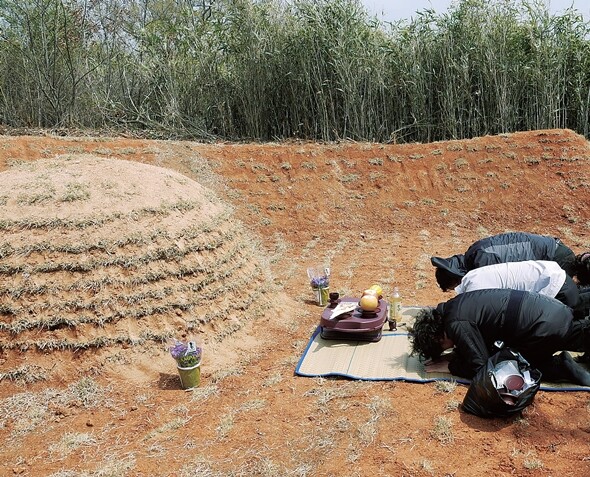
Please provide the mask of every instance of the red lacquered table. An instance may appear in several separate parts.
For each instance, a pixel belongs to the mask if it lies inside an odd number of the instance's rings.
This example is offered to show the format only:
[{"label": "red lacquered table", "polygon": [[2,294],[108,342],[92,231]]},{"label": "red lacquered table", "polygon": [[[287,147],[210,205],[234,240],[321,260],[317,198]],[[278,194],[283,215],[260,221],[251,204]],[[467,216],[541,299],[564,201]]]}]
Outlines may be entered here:
[{"label": "red lacquered table", "polygon": [[[383,299],[379,300],[379,307],[373,312],[369,312],[363,311],[358,305],[359,297],[344,297],[326,307],[322,313],[320,322],[321,330],[321,337],[327,339],[373,341],[379,341],[381,337],[383,325],[387,319],[387,314],[388,302]],[[334,312],[338,313],[339,308],[348,308],[352,308],[350,310],[333,317]]]}]

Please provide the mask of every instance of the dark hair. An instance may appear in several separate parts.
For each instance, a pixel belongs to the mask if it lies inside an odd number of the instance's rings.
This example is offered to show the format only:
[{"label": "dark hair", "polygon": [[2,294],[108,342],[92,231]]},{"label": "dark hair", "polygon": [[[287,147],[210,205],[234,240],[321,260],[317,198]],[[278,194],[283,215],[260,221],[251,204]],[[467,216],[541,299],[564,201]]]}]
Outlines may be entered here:
[{"label": "dark hair", "polygon": [[434,359],[440,356],[443,351],[441,341],[444,336],[444,330],[442,318],[435,308],[428,307],[421,310],[416,317],[415,322],[409,335],[409,339],[412,347],[411,355],[417,354],[422,360]]},{"label": "dark hair", "polygon": [[454,288],[457,284],[461,282],[462,279],[463,278],[443,268],[436,267],[435,272],[435,277],[438,284],[442,291],[447,291]]},{"label": "dark hair", "polygon": [[586,252],[580,254],[576,256],[575,261],[575,275],[580,286],[585,286],[590,285],[590,252]]}]

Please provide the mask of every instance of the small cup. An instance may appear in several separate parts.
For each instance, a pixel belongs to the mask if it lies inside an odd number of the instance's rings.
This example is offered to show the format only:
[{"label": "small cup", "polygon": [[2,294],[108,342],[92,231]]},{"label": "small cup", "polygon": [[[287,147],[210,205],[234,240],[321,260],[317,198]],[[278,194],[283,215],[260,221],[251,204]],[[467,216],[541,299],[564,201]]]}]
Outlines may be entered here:
[{"label": "small cup", "polygon": [[516,405],[517,399],[517,397],[509,393],[505,393],[501,392],[500,395],[503,401],[507,404],[511,406],[512,406]]},{"label": "small cup", "polygon": [[508,391],[517,391],[522,390],[523,386],[524,386],[525,382],[523,377],[519,375],[508,375],[504,381],[504,385]]}]

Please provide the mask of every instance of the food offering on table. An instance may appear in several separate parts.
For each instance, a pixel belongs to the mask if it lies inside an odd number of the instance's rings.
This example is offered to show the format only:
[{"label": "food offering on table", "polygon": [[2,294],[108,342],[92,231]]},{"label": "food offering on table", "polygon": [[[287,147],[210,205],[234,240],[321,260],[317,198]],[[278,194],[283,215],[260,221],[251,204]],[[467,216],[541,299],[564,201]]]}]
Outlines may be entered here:
[{"label": "food offering on table", "polygon": [[332,308],[336,308],[340,302],[340,294],[337,292],[330,292],[329,295],[329,307]]},{"label": "food offering on table", "polygon": [[361,298],[359,304],[360,307],[363,312],[375,312],[379,306],[379,300],[377,296],[373,294],[364,294]]},{"label": "food offering on table", "polygon": [[370,288],[370,289],[375,290],[379,299],[382,299],[383,297],[383,291],[382,287],[378,284],[373,284]]},{"label": "food offering on table", "polygon": [[393,331],[397,330],[397,326],[398,322],[402,317],[402,311],[401,296],[398,287],[394,287],[388,309],[388,318],[389,330]]},{"label": "food offering on table", "polygon": [[362,293],[361,298],[367,295],[374,296],[378,299],[379,299],[379,296],[378,291],[372,288],[368,288],[370,289],[365,289]]},{"label": "food offering on table", "polygon": [[372,293],[368,293],[361,296],[339,296],[337,307],[326,306],[320,317],[321,337],[325,339],[331,339],[360,341],[379,341],[381,338],[383,325],[386,320],[387,302],[379,300],[372,289]]},{"label": "food offering on table", "polygon": [[381,299],[383,298],[383,292],[382,288],[378,285],[373,285],[369,288],[364,290],[358,303],[359,307],[362,312],[362,316],[366,317],[373,316],[380,310]]},{"label": "food offering on table", "polygon": [[394,287],[392,296],[391,297],[391,301],[392,319],[400,320],[402,316],[402,304],[401,302],[402,298],[400,293],[398,287]]},{"label": "food offering on table", "polygon": [[351,317],[353,312],[358,309],[358,303],[354,301],[346,300],[339,300],[335,307],[330,306],[328,307],[329,313],[325,313],[326,318],[331,320],[335,320],[347,318]]}]

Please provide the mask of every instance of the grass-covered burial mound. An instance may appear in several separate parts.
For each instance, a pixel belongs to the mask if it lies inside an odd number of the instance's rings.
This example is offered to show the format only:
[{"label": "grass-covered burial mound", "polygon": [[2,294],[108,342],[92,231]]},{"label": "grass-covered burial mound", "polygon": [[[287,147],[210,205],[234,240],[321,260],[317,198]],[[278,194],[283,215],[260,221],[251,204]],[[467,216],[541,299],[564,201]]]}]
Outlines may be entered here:
[{"label": "grass-covered burial mound", "polygon": [[127,347],[163,341],[172,335],[190,334],[220,340],[267,307],[268,273],[257,253],[254,241],[232,216],[232,210],[199,184],[176,172],[154,166],[91,156],[63,156],[56,159],[17,164],[0,175],[0,350],[3,361],[16,364],[11,370],[3,369],[0,378],[10,378],[23,369],[36,364],[35,357],[63,351],[67,353],[106,347]]}]

